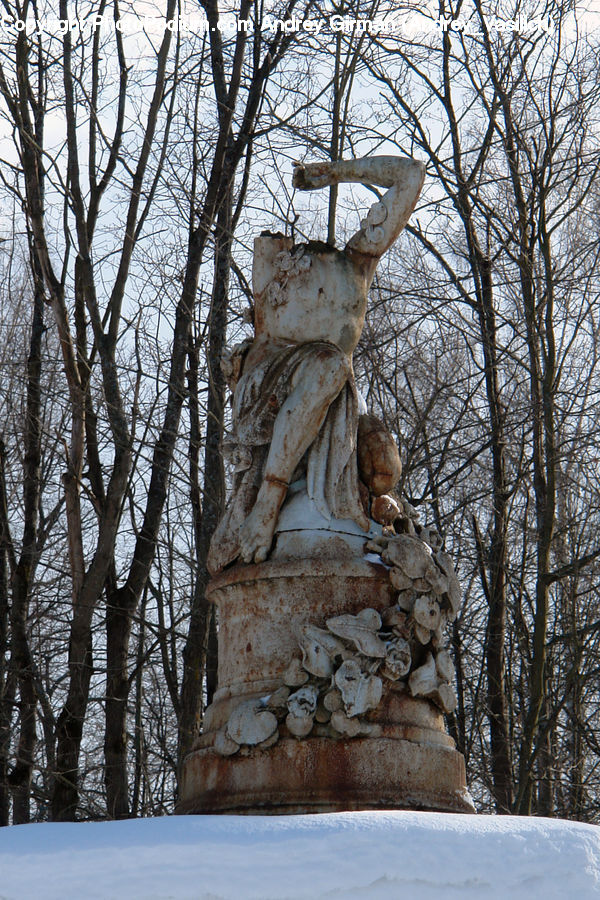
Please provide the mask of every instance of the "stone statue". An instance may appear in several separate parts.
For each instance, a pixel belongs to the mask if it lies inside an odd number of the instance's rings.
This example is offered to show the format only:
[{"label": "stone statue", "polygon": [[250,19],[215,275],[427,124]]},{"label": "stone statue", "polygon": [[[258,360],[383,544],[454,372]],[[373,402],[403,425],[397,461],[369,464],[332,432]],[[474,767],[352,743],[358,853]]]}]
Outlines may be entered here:
[{"label": "stone statue", "polygon": [[[255,240],[253,282],[255,301],[255,337],[236,351],[230,359],[231,386],[235,386],[233,405],[233,448],[236,474],[232,498],[212,540],[209,569],[216,573],[238,557],[246,563],[264,561],[269,554],[280,510],[292,481],[305,476],[307,494],[325,518],[353,520],[366,532],[370,526],[360,489],[357,462],[358,401],[351,360],[364,326],[368,291],[379,259],[401,233],[416,203],[424,178],[424,164],[410,159],[385,156],[296,166],[292,185],[301,190],[315,190],[348,181],[388,188],[382,199],[374,204],[342,251],[321,242],[293,246],[291,238],[265,233]],[[382,441],[382,471],[376,473],[379,484],[372,494],[382,494],[396,485],[401,471],[397,450],[391,439]]]},{"label": "stone statue", "polygon": [[450,557],[437,530],[427,526],[405,497],[389,495],[402,474],[398,449],[383,423],[360,408],[351,361],[364,325],[368,291],[378,260],[403,230],[420,192],[424,175],[422,163],[391,157],[374,158],[297,166],[292,181],[300,190],[313,190],[339,182],[358,182],[388,188],[342,251],[317,241],[298,246],[283,235],[264,234],[256,239],[253,268],[255,336],[231,352],[224,366],[233,393],[233,430],[229,443],[235,463],[233,493],[212,540],[209,563],[212,575],[205,594],[218,610],[218,686],[203,716],[202,729],[183,765],[178,811],[193,813],[294,813],[407,808],[472,812],[474,807],[466,789],[464,760],[445,729],[444,718],[455,710],[454,667],[445,632],[458,615],[463,595]]}]

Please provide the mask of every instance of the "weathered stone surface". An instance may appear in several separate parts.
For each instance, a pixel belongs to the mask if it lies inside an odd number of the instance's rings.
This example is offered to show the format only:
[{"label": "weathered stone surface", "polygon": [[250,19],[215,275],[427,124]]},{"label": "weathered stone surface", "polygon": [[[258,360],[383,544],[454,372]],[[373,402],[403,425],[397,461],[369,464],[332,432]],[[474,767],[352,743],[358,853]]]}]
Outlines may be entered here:
[{"label": "weathered stone surface", "polygon": [[379,496],[375,496],[371,505],[371,517],[377,522],[383,525],[390,526],[400,516],[401,512],[399,505],[393,498],[386,494]]},{"label": "weathered stone surface", "polygon": [[294,657],[290,662],[289,665],[283,674],[282,679],[285,685],[293,688],[304,684],[308,681],[309,677],[300,660]]},{"label": "weathered stone surface", "polygon": [[381,672],[383,676],[393,681],[403,678],[410,670],[412,662],[412,657],[409,642],[403,638],[399,637],[395,637],[386,644],[386,658]]},{"label": "weathered stone surface", "polygon": [[434,630],[439,626],[441,617],[441,611],[439,606],[435,599],[429,595],[421,595],[416,598],[413,610],[413,615],[416,622],[426,628]]},{"label": "weathered stone surface", "polygon": [[[294,657],[300,672],[298,637],[307,621],[326,631],[326,620],[345,615],[357,616],[366,606],[388,621],[396,595],[384,566],[356,559],[345,563],[322,559],[239,567],[212,580],[208,596],[219,604],[220,631],[219,686],[205,718],[211,729],[185,763],[179,812],[298,812],[369,808],[415,808],[472,811],[465,794],[464,763],[445,731],[441,709],[431,700],[413,696],[409,690],[383,674],[388,658],[379,660],[381,695],[375,707],[359,713],[351,703],[349,716],[340,689],[328,687],[325,678],[322,698],[311,716],[299,702],[295,717],[287,706],[291,697],[306,690],[306,685],[283,686],[284,675]],[[250,709],[281,715],[279,740],[269,747],[277,732],[256,746],[244,745],[240,751],[226,757],[218,749],[234,750],[219,737],[242,700],[252,701]],[[438,702],[444,701],[444,683],[439,673],[432,684]],[[393,617],[397,628],[406,622],[402,612]],[[356,649],[349,660],[336,659],[337,668],[355,659]],[[359,668],[359,682],[373,677]],[[247,739],[244,729],[236,736]]]},{"label": "weathered stone surface", "polygon": [[287,706],[290,714],[298,718],[312,717],[315,713],[318,699],[318,692],[316,688],[312,686],[307,686],[301,688],[290,696],[287,702]]},{"label": "weathered stone surface", "polygon": [[251,700],[240,703],[232,712],[227,723],[226,736],[239,745],[257,745],[270,738],[277,729],[277,719],[271,712],[263,708],[260,701]]},{"label": "weathered stone surface", "polygon": [[376,676],[363,672],[357,660],[348,660],[341,665],[335,676],[335,683],[341,694],[346,714],[350,717],[361,715],[371,709],[376,708],[381,698],[383,688],[381,679]]},{"label": "weathered stone surface", "polygon": [[368,656],[383,658],[386,654],[385,644],[377,637],[377,633],[381,627],[381,618],[375,610],[365,609],[355,616],[348,614],[328,619],[326,623],[329,630],[335,634],[352,642],[358,651]]},{"label": "weathered stone surface", "polygon": [[472,803],[465,789],[464,758],[453,749],[409,740],[357,736],[351,739],[334,741],[312,738],[282,740],[265,753],[255,751],[248,756],[223,759],[209,750],[196,751],[188,757],[183,774],[178,813],[205,813],[285,814],[370,809],[419,809],[473,813]]},{"label": "weathered stone surface", "polygon": [[299,642],[302,653],[302,665],[306,671],[318,677],[329,677],[333,671],[333,660],[343,652],[344,646],[329,632],[316,626],[308,624],[302,627]]},{"label": "weathered stone surface", "polygon": [[[358,429],[357,454],[359,475],[371,493],[377,498],[394,489],[401,476],[402,468],[397,446],[384,424],[377,417],[369,415],[359,416]],[[375,513],[390,516],[389,520],[390,524],[397,516],[392,513],[400,511],[395,503],[395,511],[389,503],[375,503]],[[382,521],[374,514],[375,521]]]},{"label": "weathered stone surface", "polygon": [[264,233],[254,241],[254,335],[224,355],[223,372],[233,392],[232,431],[223,444],[234,470],[233,493],[211,543],[207,567],[215,576],[206,594],[218,605],[219,637],[218,688],[204,718],[204,731],[184,765],[180,811],[201,812],[306,811],[407,806],[465,811],[471,808],[465,794],[463,761],[445,732],[442,712],[452,709],[451,658],[444,654],[443,624],[455,616],[461,599],[452,565],[436,530],[425,526],[409,503],[386,495],[397,483],[402,470],[396,443],[382,422],[360,408],[351,361],[364,325],[368,290],[379,259],[405,226],[423,182],[424,166],[409,159],[377,158],[296,166],[294,187],[308,191],[343,182],[359,182],[386,188],[343,251],[316,241],[296,246],[289,236]]}]

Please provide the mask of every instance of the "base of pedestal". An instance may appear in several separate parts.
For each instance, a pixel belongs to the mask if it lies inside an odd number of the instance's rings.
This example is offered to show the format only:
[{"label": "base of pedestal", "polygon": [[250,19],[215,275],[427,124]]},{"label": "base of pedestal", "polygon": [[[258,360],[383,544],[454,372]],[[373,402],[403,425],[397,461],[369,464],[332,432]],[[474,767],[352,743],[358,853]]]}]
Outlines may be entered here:
[{"label": "base of pedestal", "polygon": [[[291,659],[299,659],[298,634],[306,623],[323,629],[331,616],[355,615],[366,609],[382,612],[396,601],[387,568],[372,558],[357,556],[357,549],[346,545],[344,536],[327,534],[325,540],[310,534],[312,559],[273,559],[263,564],[234,567],[213,579],[206,594],[218,605],[219,625],[218,689],[204,716],[204,729],[183,765],[178,813],[290,814],[385,809],[420,809],[453,812],[475,812],[466,788],[464,760],[445,730],[442,712],[434,704],[412,695],[406,683],[384,680],[380,702],[360,717],[365,732],[352,738],[335,732],[325,716],[315,722],[311,733],[300,739],[286,726],[285,710],[271,744],[261,738],[233,743],[227,738],[229,719],[242,704],[262,703],[281,687]],[[412,656],[418,666],[424,662],[428,649],[415,644]],[[296,539],[306,550],[307,536]]]},{"label": "base of pedestal", "polygon": [[250,751],[248,755],[225,759],[210,749],[197,750],[188,756],[184,764],[179,814],[294,814],[386,809],[413,809],[465,813],[474,813],[473,803],[465,787],[464,757],[454,749],[385,738],[356,738],[348,741],[309,738],[299,741],[287,738],[268,750]]}]

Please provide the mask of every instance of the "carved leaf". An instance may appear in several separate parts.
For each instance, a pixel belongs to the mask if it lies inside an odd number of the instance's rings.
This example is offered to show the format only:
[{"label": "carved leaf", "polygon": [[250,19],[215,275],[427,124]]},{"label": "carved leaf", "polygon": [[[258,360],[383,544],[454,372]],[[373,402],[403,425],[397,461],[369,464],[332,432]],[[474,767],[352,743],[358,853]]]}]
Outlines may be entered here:
[{"label": "carved leaf", "polygon": [[257,749],[261,750],[265,750],[277,743],[279,739],[279,731],[277,730],[273,735],[264,741],[257,745],[256,744]]},{"label": "carved leaf", "polygon": [[415,595],[413,590],[406,590],[404,591],[400,591],[397,597],[397,605],[403,610],[407,612],[412,611],[414,605]]},{"label": "carved leaf", "polygon": [[226,736],[239,745],[254,745],[259,744],[271,737],[277,730],[277,720],[274,714],[264,708],[259,700],[250,700],[242,703],[232,711],[226,726]]},{"label": "carved leaf", "polygon": [[433,597],[429,595],[420,595],[415,601],[413,612],[414,619],[420,625],[431,630],[434,630],[439,627],[441,614],[440,607]]},{"label": "carved leaf", "polygon": [[344,650],[343,644],[326,631],[313,625],[307,625],[302,628],[299,642],[302,652],[302,666],[309,672],[317,677],[329,677],[333,671],[333,659]]},{"label": "carved leaf", "polygon": [[387,545],[381,554],[384,561],[389,564],[398,568],[411,579],[423,578],[432,565],[431,550],[426,544],[417,538],[410,535],[396,535],[388,540]]},{"label": "carved leaf", "polygon": [[448,583],[447,594],[449,599],[452,612],[452,620],[455,618],[461,606],[462,596],[460,585],[454,569],[451,557],[445,551],[438,551],[434,557],[446,576]]},{"label": "carved leaf", "polygon": [[440,571],[436,565],[432,563],[432,564],[424,578],[430,589],[439,595],[446,593],[449,588],[449,583],[447,577],[443,574]]},{"label": "carved leaf", "polygon": [[438,685],[438,677],[436,671],[435,661],[432,654],[428,652],[426,662],[412,673],[409,679],[409,687],[413,696],[426,696],[437,689]]},{"label": "carved leaf", "polygon": [[413,585],[413,580],[404,574],[400,569],[394,567],[390,570],[389,575],[390,581],[392,585],[396,590],[401,591],[412,589]]},{"label": "carved leaf", "polygon": [[449,683],[453,680],[455,672],[453,663],[450,654],[445,650],[438,653],[436,657],[436,667],[438,674],[443,681]]},{"label": "carved leaf", "polygon": [[298,658],[293,658],[283,676],[284,684],[290,687],[298,687],[308,681],[309,676],[302,666],[302,664]]},{"label": "carved leaf", "polygon": [[326,623],[329,630],[338,636],[350,641],[356,646],[357,650],[365,655],[377,658],[385,658],[385,644],[378,638],[377,633],[381,627],[381,617],[374,609],[365,609],[355,616],[347,614],[328,619]]},{"label": "carved leaf", "polygon": [[222,756],[230,756],[238,752],[239,748],[239,744],[238,744],[226,735],[224,731],[218,731],[215,737],[213,748],[215,752]]}]

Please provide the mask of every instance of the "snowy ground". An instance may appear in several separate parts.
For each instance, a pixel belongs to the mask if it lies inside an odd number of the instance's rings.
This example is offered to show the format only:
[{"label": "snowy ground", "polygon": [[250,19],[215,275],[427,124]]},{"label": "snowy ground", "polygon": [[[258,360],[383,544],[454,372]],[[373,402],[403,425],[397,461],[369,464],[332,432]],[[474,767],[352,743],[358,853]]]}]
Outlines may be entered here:
[{"label": "snowy ground", "polygon": [[554,820],[407,812],[368,812],[307,816],[273,817],[181,817],[86,824],[38,824],[0,829],[0,900],[95,898],[222,900],[314,900],[318,898],[402,898],[408,900],[452,900],[460,898],[524,900],[600,897],[600,830],[594,826]]}]

